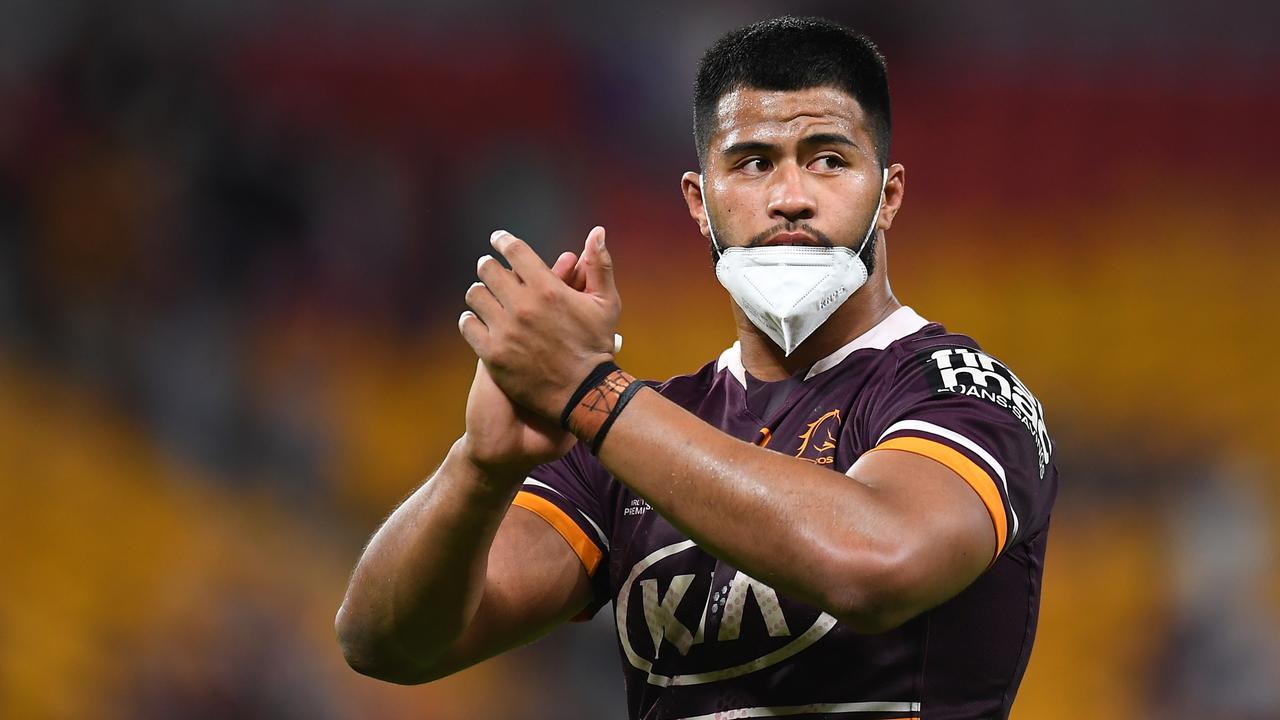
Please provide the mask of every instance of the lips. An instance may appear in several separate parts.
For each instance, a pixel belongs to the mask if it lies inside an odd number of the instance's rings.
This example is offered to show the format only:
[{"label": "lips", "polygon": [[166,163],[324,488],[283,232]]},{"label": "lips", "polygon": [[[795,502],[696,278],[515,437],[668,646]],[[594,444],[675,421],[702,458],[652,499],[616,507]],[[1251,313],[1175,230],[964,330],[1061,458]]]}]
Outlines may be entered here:
[{"label": "lips", "polygon": [[773,235],[760,245],[766,246],[787,245],[816,246],[821,246],[821,243],[813,236],[803,232],[784,232]]}]

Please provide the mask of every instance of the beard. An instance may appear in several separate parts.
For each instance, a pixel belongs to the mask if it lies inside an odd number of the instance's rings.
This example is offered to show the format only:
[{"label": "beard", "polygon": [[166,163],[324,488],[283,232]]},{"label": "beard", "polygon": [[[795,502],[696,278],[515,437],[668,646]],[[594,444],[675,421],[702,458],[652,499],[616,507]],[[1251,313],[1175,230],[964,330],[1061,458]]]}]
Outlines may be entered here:
[{"label": "beard", "polygon": [[[757,234],[750,239],[743,247],[758,247],[773,236],[783,232],[806,232],[816,239],[817,246],[834,248],[835,244],[826,234],[806,223],[800,222],[785,221]],[[878,233],[873,231],[859,255],[867,269],[868,275],[874,273],[876,244],[878,239]],[[713,268],[718,260],[718,254],[712,242],[708,239],[708,248]],[[725,249],[736,246],[730,242],[723,245]],[[725,236],[717,234],[721,239]]]}]

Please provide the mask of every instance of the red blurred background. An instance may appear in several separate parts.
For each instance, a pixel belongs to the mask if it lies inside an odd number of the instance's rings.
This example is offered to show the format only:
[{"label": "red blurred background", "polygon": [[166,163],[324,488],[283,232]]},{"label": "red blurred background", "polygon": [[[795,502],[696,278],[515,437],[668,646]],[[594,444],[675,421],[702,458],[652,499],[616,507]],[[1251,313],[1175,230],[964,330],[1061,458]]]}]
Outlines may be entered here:
[{"label": "red blurred background", "polygon": [[608,227],[623,294],[624,367],[656,379],[693,370],[733,340],[728,305],[678,193],[679,173],[695,167],[690,92],[697,56],[720,33],[781,11],[831,16],[871,35],[888,55],[895,117],[894,160],[907,165],[907,198],[889,239],[896,294],[927,317],[974,336],[1015,368],[1045,403],[1063,477],[1047,558],[1040,636],[1013,717],[1280,718],[1280,484],[1280,385],[1276,309],[1280,302],[1280,48],[1276,5],[1258,2],[962,3],[675,3],[329,2],[22,2],[0,5],[0,559],[0,716],[8,718],[622,718],[620,671],[608,620],[562,630],[533,646],[428,687],[400,688],[359,677],[344,666],[331,627],[350,568],[379,520],[432,469],[457,434],[474,359],[453,328],[477,257],[499,226],[531,240],[545,257],[579,246],[592,224]]}]

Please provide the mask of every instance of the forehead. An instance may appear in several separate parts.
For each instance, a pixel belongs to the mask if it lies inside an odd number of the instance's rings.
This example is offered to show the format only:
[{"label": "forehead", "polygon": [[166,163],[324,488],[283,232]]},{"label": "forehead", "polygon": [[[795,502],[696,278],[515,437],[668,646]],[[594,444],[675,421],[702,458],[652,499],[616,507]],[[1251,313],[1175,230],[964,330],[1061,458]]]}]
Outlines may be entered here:
[{"label": "forehead", "polygon": [[783,142],[815,132],[840,132],[860,143],[867,141],[865,117],[861,107],[853,97],[842,90],[831,87],[817,87],[791,91],[777,91],[752,88],[738,88],[723,95],[717,104],[715,128],[709,141],[712,151],[743,141]]}]

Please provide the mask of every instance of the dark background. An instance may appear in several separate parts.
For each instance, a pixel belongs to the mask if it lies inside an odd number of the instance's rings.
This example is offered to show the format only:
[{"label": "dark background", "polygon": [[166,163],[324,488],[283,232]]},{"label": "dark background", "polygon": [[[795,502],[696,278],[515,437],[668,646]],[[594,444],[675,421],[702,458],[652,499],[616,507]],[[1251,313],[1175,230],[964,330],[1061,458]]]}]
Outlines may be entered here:
[{"label": "dark background", "polygon": [[927,317],[974,336],[1012,366],[1045,403],[1063,480],[1048,549],[1041,631],[1014,718],[1280,717],[1280,572],[1277,568],[1280,300],[1279,14],[1272,3],[795,2],[593,3],[188,0],[166,3],[17,1],[0,4],[0,561],[0,716],[8,718],[622,718],[621,682],[609,614],[430,687],[400,688],[358,677],[344,666],[331,627],[351,565],[380,519],[428,473],[463,427],[461,414],[474,360],[453,327],[490,230],[504,227],[532,241],[545,258],[580,244],[594,223],[608,228],[624,300],[622,364],[638,376],[661,378],[693,370],[733,340],[728,305],[677,190],[680,172],[694,168],[690,90],[697,56],[721,32],[783,11],[825,14],[867,32],[888,55],[895,108],[894,160],[907,165],[907,198],[889,239],[896,294]]}]

